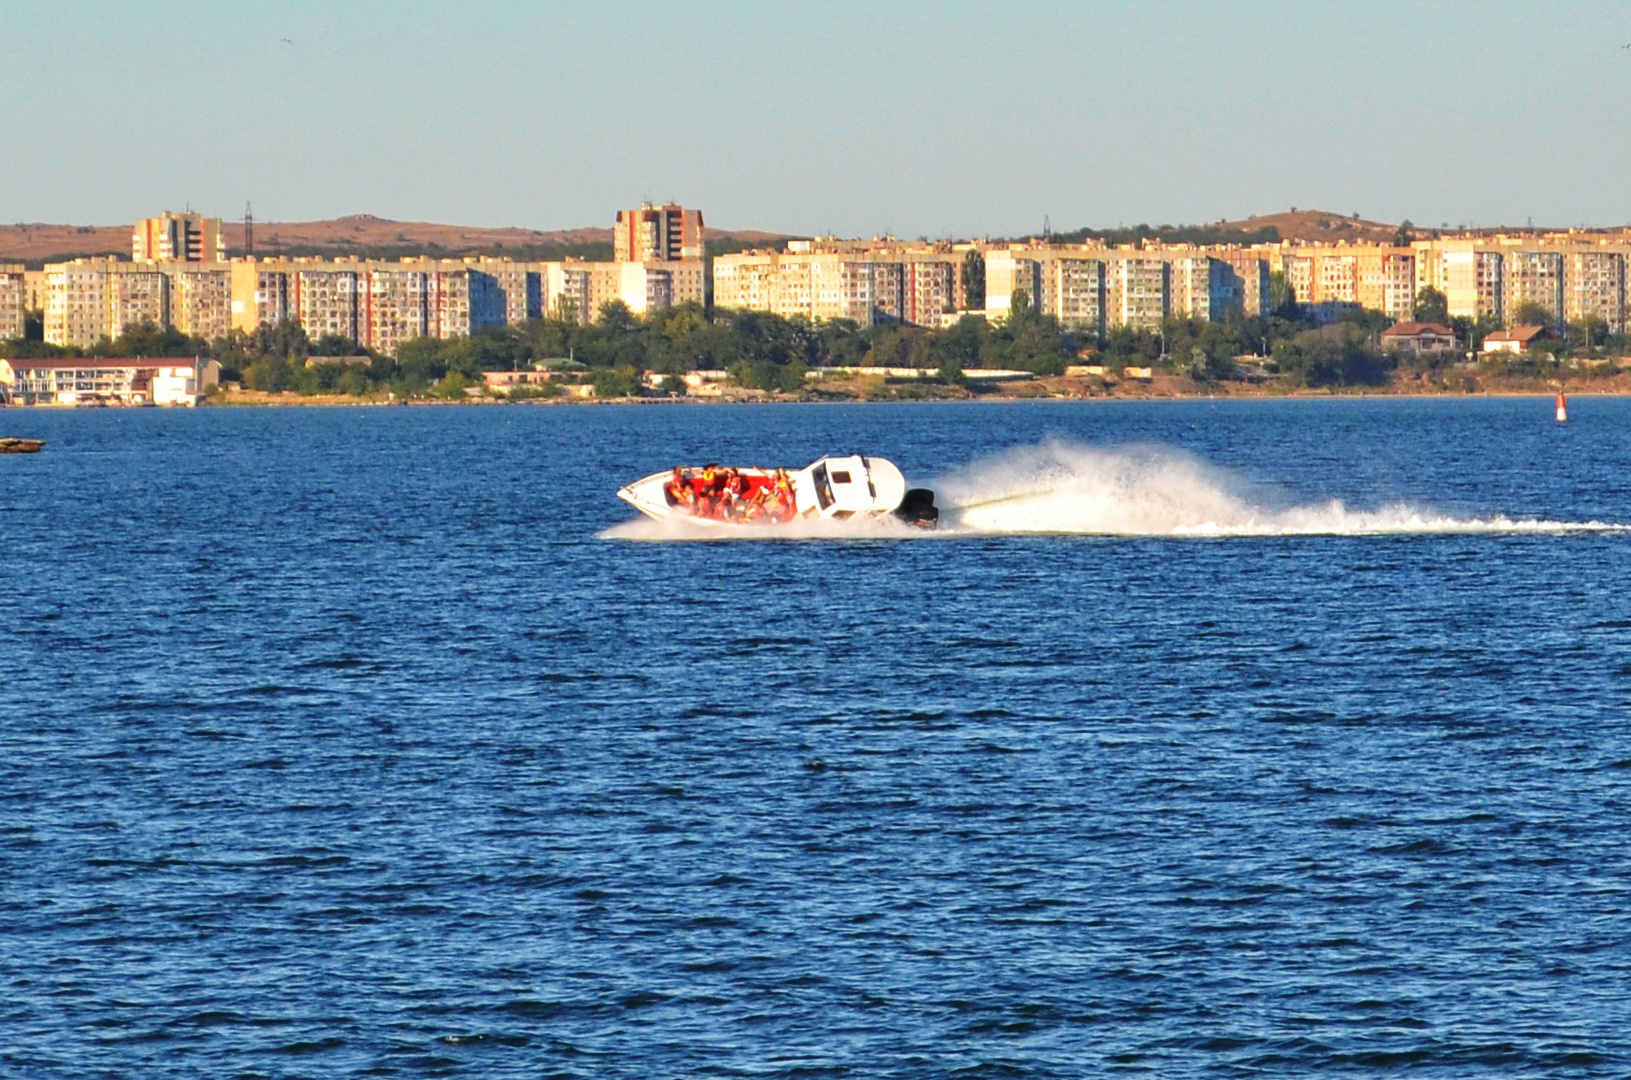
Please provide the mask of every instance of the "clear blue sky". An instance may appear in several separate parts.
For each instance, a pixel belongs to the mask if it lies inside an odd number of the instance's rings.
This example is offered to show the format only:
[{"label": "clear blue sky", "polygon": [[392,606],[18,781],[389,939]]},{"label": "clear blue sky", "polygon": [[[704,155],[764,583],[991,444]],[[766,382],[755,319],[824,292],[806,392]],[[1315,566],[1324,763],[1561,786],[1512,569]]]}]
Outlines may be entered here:
[{"label": "clear blue sky", "polygon": [[544,228],[610,224],[614,208],[656,198],[702,208],[712,226],[858,235],[997,235],[1091,225],[1208,221],[1299,206],[1419,223],[1610,224],[1631,221],[1631,143],[1625,132],[1631,81],[1631,6],[1625,3],[1403,2],[1342,3],[768,2],[236,2],[0,2],[0,220],[114,224],[182,205],[234,219],[252,199],[258,220],[301,220],[363,211],[399,219]]}]

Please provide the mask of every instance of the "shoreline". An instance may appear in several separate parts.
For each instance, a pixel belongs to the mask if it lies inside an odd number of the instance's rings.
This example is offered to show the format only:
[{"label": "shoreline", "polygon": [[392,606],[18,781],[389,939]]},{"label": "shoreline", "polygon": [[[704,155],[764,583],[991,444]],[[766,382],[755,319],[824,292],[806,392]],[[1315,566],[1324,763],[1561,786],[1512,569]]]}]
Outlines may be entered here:
[{"label": "shoreline", "polygon": [[[1574,382],[1559,380],[1507,380],[1470,389],[1409,383],[1384,387],[1270,388],[1241,383],[1197,384],[1180,377],[1160,377],[1150,384],[1088,387],[1076,379],[1044,378],[1033,382],[1011,383],[987,393],[957,392],[949,386],[901,386],[907,393],[851,394],[837,389],[802,395],[745,390],[714,396],[580,398],[568,396],[509,401],[502,397],[473,397],[462,400],[424,398],[404,400],[373,396],[301,395],[294,392],[231,391],[208,396],[196,407],[214,409],[261,408],[410,408],[528,406],[558,407],[657,406],[903,404],[1053,402],[1116,402],[1401,399],[1550,398],[1561,392],[1574,398],[1631,397],[1631,375]],[[43,404],[0,406],[0,411],[149,408],[125,405],[90,406]]]},{"label": "shoreline", "polygon": [[[958,392],[947,386],[901,386],[907,393],[853,394],[837,388],[800,395],[745,390],[714,396],[582,398],[577,397],[535,398],[512,402],[498,396],[462,400],[410,399],[238,391],[214,395],[199,404],[208,408],[301,407],[386,407],[539,406],[550,407],[767,405],[772,404],[843,404],[1043,401],[1116,402],[1207,400],[1293,400],[1408,399],[1552,397],[1560,392],[1575,397],[1631,397],[1631,374],[1588,380],[1514,379],[1489,380],[1476,387],[1438,386],[1420,379],[1383,387],[1270,388],[1244,383],[1197,384],[1180,376],[1162,376],[1148,383],[1095,385],[1076,378],[1049,377],[1030,382],[1010,383],[986,393]],[[33,406],[47,408],[69,408],[73,406]]]}]

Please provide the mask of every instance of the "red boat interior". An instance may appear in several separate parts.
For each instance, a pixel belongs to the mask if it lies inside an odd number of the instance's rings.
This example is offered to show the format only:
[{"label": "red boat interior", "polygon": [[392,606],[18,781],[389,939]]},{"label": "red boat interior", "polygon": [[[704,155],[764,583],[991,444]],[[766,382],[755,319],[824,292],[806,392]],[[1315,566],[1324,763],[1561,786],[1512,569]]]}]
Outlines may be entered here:
[{"label": "red boat interior", "polygon": [[678,505],[683,501],[689,501],[693,515],[722,520],[779,524],[791,520],[795,513],[794,505],[782,506],[774,496],[774,477],[740,471],[741,490],[735,499],[723,498],[724,482],[723,469],[717,474],[718,480],[711,484],[702,474],[702,470],[686,470],[685,481],[691,490],[692,499],[678,500],[672,490],[665,491],[669,505]]}]

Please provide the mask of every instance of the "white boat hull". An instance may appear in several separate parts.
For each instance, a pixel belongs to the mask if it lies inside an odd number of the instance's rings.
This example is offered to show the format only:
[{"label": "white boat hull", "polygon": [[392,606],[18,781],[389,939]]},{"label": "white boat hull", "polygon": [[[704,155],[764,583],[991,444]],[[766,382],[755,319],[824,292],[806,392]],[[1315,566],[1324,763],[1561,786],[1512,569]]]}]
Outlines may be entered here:
[{"label": "white boat hull", "polygon": [[[822,458],[799,470],[789,470],[794,499],[791,511],[777,517],[765,514],[745,520],[723,509],[699,513],[695,504],[675,503],[668,494],[672,472],[653,473],[618,490],[617,496],[651,519],[720,529],[773,528],[793,522],[887,516],[901,508],[908,491],[903,473],[892,463],[882,458],[855,456]],[[749,492],[774,481],[776,470],[756,467],[737,468]],[[702,469],[694,467],[682,469],[684,480],[700,492]]]}]

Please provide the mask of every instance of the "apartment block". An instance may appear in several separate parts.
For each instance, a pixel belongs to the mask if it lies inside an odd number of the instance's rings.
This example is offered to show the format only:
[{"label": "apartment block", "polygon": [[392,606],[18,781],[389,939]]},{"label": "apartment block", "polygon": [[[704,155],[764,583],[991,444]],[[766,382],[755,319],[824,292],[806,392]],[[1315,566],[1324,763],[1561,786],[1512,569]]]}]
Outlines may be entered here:
[{"label": "apartment block", "polygon": [[1222,268],[1218,271],[1226,280],[1235,304],[1244,315],[1252,317],[1262,316],[1269,302],[1273,268],[1272,259],[1261,249],[1218,248],[1212,251],[1211,256]]},{"label": "apartment block", "polygon": [[427,325],[429,336],[446,339],[467,336],[485,329],[503,326],[505,319],[505,302],[503,293],[494,277],[482,270],[468,268],[464,269],[441,269],[427,273]]},{"label": "apartment block", "polygon": [[1564,311],[1564,259],[1562,253],[1553,251],[1513,250],[1502,253],[1502,311],[1505,318],[1513,319],[1524,305],[1537,305],[1545,310],[1553,323],[1561,319]]},{"label": "apartment block", "polygon": [[1390,248],[1372,248],[1359,251],[1355,256],[1356,289],[1355,299],[1362,307],[1383,312],[1396,321],[1407,321],[1413,318],[1416,293],[1415,253],[1410,249]]},{"label": "apartment block", "polygon": [[106,338],[114,338],[142,325],[169,327],[169,280],[166,274],[147,264],[124,263],[106,259],[85,259],[46,266],[45,340],[53,344],[87,348]]},{"label": "apartment block", "polygon": [[362,344],[393,356],[404,342],[427,335],[430,328],[428,296],[429,284],[425,270],[401,266],[401,268],[377,268],[369,271],[363,297],[364,307],[360,328],[363,333]]},{"label": "apartment block", "polygon": [[758,311],[773,311],[773,298],[780,285],[779,255],[768,252],[759,251],[719,257],[714,260],[713,274],[714,284],[714,305],[725,308]]},{"label": "apartment block", "polygon": [[138,262],[221,262],[226,260],[220,220],[189,212],[178,214],[167,211],[159,216],[138,221],[134,227],[132,239],[132,260]]},{"label": "apartment block", "polygon": [[109,333],[111,337],[118,337],[130,330],[145,326],[164,328],[168,325],[169,307],[169,279],[163,272],[131,270],[112,273],[109,279]]},{"label": "apartment block", "polygon": [[482,260],[481,269],[492,276],[502,296],[505,324],[518,325],[543,316],[544,310],[540,270],[536,264]]},{"label": "apartment block", "polygon": [[300,323],[309,339],[314,341],[325,336],[337,336],[356,343],[359,339],[359,314],[365,279],[359,269],[338,267],[319,268],[315,267],[295,269],[290,276],[293,292],[291,313]]},{"label": "apartment block", "polygon": [[1169,313],[1175,317],[1210,321],[1222,318],[1225,311],[1233,305],[1234,298],[1224,273],[1225,267],[1205,255],[1189,255],[1170,259],[1168,274],[1168,299]]},{"label": "apartment block", "polygon": [[1418,256],[1418,283],[1425,282],[1445,295],[1449,314],[1454,317],[1503,319],[1502,256],[1500,252],[1481,250],[1471,241],[1434,245],[1427,249],[1425,273],[1422,266],[1423,256]]},{"label": "apartment block", "polygon": [[901,263],[902,273],[900,319],[909,324],[921,326],[937,326],[942,315],[958,310],[960,262],[940,257],[925,257],[909,256]]},{"label": "apartment block", "polygon": [[614,227],[614,260],[620,262],[644,263],[701,260],[705,255],[702,212],[698,210],[687,210],[677,204],[657,205],[645,202],[639,209],[618,211]]},{"label": "apartment block", "polygon": [[1105,264],[1101,259],[1062,257],[1046,261],[1039,266],[1041,306],[1043,313],[1056,317],[1064,327],[1097,335],[1105,331]]},{"label": "apartment block", "polygon": [[246,333],[253,333],[261,328],[274,326],[290,317],[288,272],[279,264],[245,259],[231,263],[232,294],[231,307],[231,326]]},{"label": "apartment block", "polygon": [[1291,293],[1299,303],[1312,302],[1316,292],[1315,281],[1315,261],[1311,255],[1294,254],[1288,253],[1281,258],[1281,269]]},{"label": "apartment block", "polygon": [[1358,264],[1357,256],[1351,252],[1331,253],[1320,252],[1312,256],[1311,291],[1309,295],[1298,294],[1299,302],[1314,303],[1357,304],[1359,291]]},{"label": "apartment block", "polygon": [[232,282],[230,266],[215,264],[184,264],[169,272],[169,325],[178,331],[210,341],[226,337],[232,326]]},{"label": "apartment block", "polygon": [[44,309],[44,338],[48,343],[76,347],[88,347],[109,336],[108,301],[109,275],[104,261],[76,260],[72,263],[52,265],[46,268],[46,301]]},{"label": "apartment block", "polygon": [[1041,258],[1044,254],[1041,250],[1021,246],[988,250],[985,256],[986,316],[997,322],[1009,317],[1021,295],[1029,307],[1042,311],[1043,297]]},{"label": "apartment block", "polygon": [[1157,257],[1130,256],[1112,259],[1108,264],[1106,288],[1108,325],[1143,330],[1158,330],[1171,312],[1168,285],[1169,263]]},{"label": "apartment block", "polygon": [[25,332],[25,313],[27,309],[27,281],[23,265],[0,264],[0,340],[22,338]]},{"label": "apartment block", "polygon": [[1622,333],[1626,326],[1625,253],[1599,250],[1567,252],[1565,270],[1566,291],[1563,316],[1570,321],[1592,318],[1602,319],[1611,332]]}]

